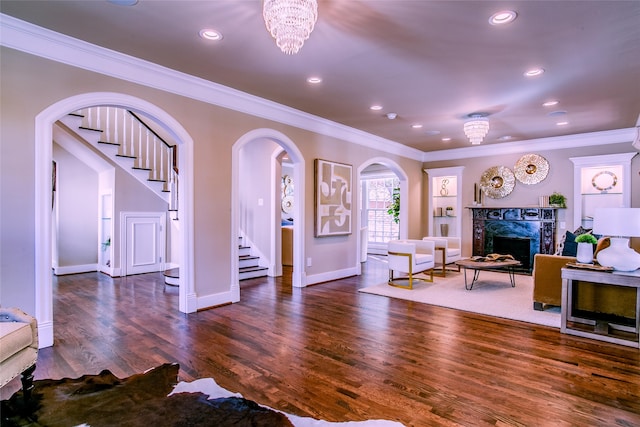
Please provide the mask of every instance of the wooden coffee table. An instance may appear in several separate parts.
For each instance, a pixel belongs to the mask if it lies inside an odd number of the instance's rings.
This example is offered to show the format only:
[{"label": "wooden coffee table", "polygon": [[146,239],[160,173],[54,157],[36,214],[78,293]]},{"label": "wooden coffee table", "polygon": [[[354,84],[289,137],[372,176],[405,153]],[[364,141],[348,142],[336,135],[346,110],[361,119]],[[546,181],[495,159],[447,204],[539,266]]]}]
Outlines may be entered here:
[{"label": "wooden coffee table", "polygon": [[[454,263],[464,269],[465,289],[471,290],[478,278],[480,271],[485,270],[496,270],[507,269],[510,281],[512,287],[515,287],[515,277],[514,268],[521,265],[521,262],[516,260],[492,261],[474,261],[470,259],[462,259]],[[473,278],[470,285],[468,285],[467,278],[467,269],[473,270]]]}]

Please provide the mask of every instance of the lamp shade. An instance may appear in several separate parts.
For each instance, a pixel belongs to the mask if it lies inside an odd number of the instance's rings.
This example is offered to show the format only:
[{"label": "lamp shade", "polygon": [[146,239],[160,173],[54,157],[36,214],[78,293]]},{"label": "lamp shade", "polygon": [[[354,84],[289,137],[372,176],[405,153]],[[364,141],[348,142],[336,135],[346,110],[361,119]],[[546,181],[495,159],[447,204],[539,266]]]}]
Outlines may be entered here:
[{"label": "lamp shade", "polygon": [[595,210],[593,225],[593,233],[607,236],[622,237],[636,237],[640,236],[640,208],[599,208]]},{"label": "lamp shade", "polygon": [[614,270],[625,271],[633,271],[640,268],[640,254],[629,247],[629,237],[634,236],[640,236],[640,208],[600,208],[595,210],[593,232],[596,234],[601,234],[605,236],[610,236],[610,246],[598,252],[597,259],[600,265],[613,268]]}]

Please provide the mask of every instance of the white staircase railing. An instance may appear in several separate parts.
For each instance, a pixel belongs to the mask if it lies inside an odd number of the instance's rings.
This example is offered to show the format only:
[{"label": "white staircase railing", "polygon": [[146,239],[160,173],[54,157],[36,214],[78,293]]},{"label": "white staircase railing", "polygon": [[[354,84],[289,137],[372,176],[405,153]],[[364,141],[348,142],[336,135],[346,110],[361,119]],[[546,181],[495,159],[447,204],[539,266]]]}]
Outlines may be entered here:
[{"label": "white staircase railing", "polygon": [[138,115],[126,109],[108,106],[96,106],[77,111],[75,115],[82,116],[82,128],[101,131],[100,143],[119,147],[116,156],[133,159],[133,169],[148,171],[148,180],[162,183],[162,192],[169,193],[169,210],[177,212],[178,208],[178,175],[176,146],[169,144],[144,122]]}]

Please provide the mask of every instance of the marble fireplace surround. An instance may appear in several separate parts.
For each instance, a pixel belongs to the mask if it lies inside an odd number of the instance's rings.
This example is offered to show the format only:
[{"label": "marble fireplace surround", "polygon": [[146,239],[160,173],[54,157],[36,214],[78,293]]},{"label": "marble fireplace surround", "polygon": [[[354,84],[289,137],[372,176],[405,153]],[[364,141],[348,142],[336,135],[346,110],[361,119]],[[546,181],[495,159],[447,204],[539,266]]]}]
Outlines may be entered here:
[{"label": "marble fireplace surround", "polygon": [[[499,247],[500,253],[513,253],[523,264],[521,270],[528,273],[532,272],[534,255],[538,253],[553,254],[555,250],[555,243],[557,212],[557,208],[525,207],[502,207],[498,208],[484,207],[470,207],[473,218],[473,256],[497,252],[495,247]],[[529,245],[528,258],[526,251],[527,240]],[[508,246],[511,241],[513,246]]]}]

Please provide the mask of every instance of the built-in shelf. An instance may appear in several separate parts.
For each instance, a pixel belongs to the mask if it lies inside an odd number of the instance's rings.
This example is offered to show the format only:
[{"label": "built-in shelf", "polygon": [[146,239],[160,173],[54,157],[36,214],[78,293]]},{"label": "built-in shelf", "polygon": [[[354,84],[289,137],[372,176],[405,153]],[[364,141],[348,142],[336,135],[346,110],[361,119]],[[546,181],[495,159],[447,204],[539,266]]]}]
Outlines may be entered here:
[{"label": "built-in shelf", "polygon": [[593,224],[592,219],[597,209],[607,207],[631,207],[631,160],[638,152],[627,153],[569,158],[574,164],[574,175],[573,228],[580,226],[591,228]]},{"label": "built-in shelf", "polygon": [[[462,208],[462,174],[464,167],[451,167],[447,168],[423,169],[428,174],[430,186],[429,185],[430,195],[428,204],[429,226],[428,236],[444,236],[461,237],[461,217],[460,213]],[[445,211],[447,207],[453,208],[453,215],[446,215]]]}]

